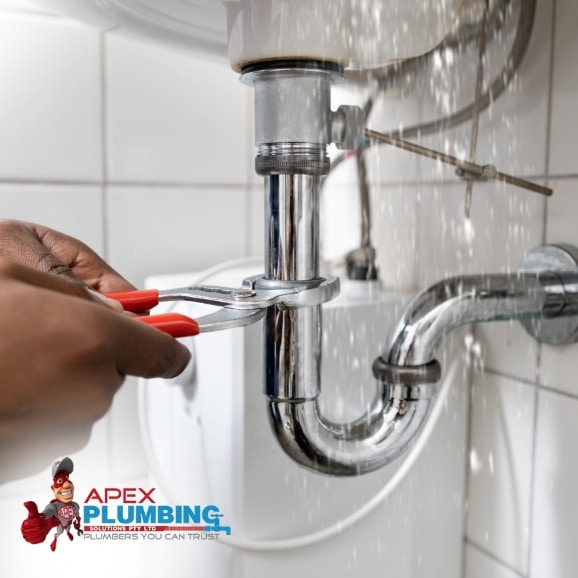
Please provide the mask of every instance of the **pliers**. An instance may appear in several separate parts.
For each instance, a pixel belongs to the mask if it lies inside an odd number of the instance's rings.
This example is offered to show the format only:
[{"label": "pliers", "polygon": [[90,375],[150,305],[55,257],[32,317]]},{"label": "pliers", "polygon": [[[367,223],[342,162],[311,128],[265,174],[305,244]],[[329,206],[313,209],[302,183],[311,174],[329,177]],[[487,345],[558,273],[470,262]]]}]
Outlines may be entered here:
[{"label": "pliers", "polygon": [[[168,313],[138,316],[138,320],[154,327],[176,338],[197,335],[202,332],[207,332],[244,326],[258,321],[265,315],[265,309],[257,309],[241,310],[226,308],[222,308],[217,311],[195,319],[179,313]],[[184,300],[203,302],[198,299],[188,299],[182,292],[189,289],[178,289],[179,293],[168,290],[149,289],[118,293],[111,293],[106,296],[119,302],[125,311],[136,313],[146,313],[163,301]]]},{"label": "pliers", "polygon": [[200,333],[245,326],[256,322],[263,318],[268,307],[278,305],[293,308],[320,304],[334,298],[339,293],[339,282],[338,278],[320,279],[309,282],[286,283],[282,286],[271,284],[258,275],[244,280],[241,288],[234,289],[226,287],[203,285],[163,290],[151,289],[107,294],[106,296],[119,302],[125,311],[136,313],[147,313],[161,302],[174,301],[190,301],[220,307],[217,311],[194,319],[179,313],[167,313],[156,315],[145,315],[138,317],[139,320],[155,327],[175,337],[195,336]]}]

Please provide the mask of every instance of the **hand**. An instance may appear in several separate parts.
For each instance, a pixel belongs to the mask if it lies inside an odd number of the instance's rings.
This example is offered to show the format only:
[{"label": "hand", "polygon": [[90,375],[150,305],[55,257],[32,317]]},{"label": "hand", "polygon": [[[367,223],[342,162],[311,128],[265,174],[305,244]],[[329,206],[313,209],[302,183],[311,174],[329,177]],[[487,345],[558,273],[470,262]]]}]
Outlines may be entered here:
[{"label": "hand", "polygon": [[28,542],[32,544],[37,544],[44,541],[51,527],[44,515],[39,513],[36,503],[32,501],[28,501],[23,504],[28,509],[28,517],[22,522],[21,529],[23,538]]},{"label": "hand", "polygon": [[124,279],[91,249],[80,241],[64,234],[37,224],[11,220],[0,220],[0,256],[10,261],[16,262],[34,269],[60,275],[72,281],[90,288],[101,293],[108,293],[134,290],[134,286]]},{"label": "hand", "polygon": [[43,467],[48,456],[68,454],[83,447],[88,440],[93,423],[105,414],[126,375],[149,377],[173,377],[184,369],[190,357],[188,350],[175,339],[120,312],[78,296],[79,285],[59,276],[38,271],[0,259],[0,465],[0,477],[27,475]]}]

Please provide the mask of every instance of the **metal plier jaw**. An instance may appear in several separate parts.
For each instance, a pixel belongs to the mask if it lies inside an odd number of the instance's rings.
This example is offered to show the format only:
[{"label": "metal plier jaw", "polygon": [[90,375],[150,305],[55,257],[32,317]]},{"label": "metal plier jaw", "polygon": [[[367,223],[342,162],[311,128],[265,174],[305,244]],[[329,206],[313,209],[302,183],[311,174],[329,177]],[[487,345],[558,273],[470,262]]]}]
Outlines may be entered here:
[{"label": "metal plier jaw", "polygon": [[241,287],[235,288],[207,285],[201,285],[163,290],[154,289],[121,293],[113,293],[106,296],[121,303],[125,311],[136,313],[148,312],[161,302],[178,301],[187,301],[220,307],[218,311],[194,319],[178,313],[142,316],[137,319],[176,337],[195,335],[201,332],[208,332],[250,325],[262,319],[267,309],[272,306],[289,309],[319,305],[332,299],[339,294],[339,278],[326,279],[322,278],[306,281],[276,281],[265,279],[260,275],[244,279]]}]

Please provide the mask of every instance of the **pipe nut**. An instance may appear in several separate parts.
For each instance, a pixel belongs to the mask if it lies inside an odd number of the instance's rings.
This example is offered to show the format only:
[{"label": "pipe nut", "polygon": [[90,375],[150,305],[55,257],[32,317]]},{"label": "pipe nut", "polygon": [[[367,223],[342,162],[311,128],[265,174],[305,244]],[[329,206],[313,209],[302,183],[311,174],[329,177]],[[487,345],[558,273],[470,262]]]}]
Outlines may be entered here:
[{"label": "pipe nut", "polygon": [[441,377],[441,366],[437,360],[433,360],[426,364],[415,366],[402,366],[389,364],[380,357],[373,362],[372,369],[374,377],[383,383],[391,385],[416,386],[420,385],[437,383]]},{"label": "pipe nut", "polygon": [[363,133],[365,120],[363,111],[360,107],[352,105],[342,105],[332,114],[332,140],[339,149],[344,150],[354,150],[359,146]]}]

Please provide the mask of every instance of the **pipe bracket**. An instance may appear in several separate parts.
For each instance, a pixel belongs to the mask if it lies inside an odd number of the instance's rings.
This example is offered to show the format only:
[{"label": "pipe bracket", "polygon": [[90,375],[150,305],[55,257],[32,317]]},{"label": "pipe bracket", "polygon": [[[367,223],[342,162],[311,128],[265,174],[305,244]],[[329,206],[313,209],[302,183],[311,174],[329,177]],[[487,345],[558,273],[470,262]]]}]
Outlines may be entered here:
[{"label": "pipe bracket", "polygon": [[416,366],[405,366],[393,365],[386,362],[379,356],[372,365],[372,369],[374,377],[383,383],[396,386],[406,386],[410,387],[431,384],[435,384],[441,379],[441,367],[438,361],[435,359],[425,364]]}]

